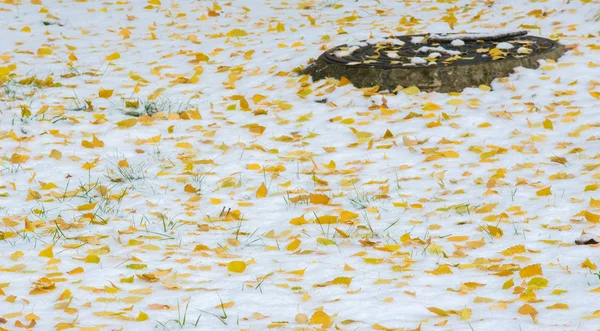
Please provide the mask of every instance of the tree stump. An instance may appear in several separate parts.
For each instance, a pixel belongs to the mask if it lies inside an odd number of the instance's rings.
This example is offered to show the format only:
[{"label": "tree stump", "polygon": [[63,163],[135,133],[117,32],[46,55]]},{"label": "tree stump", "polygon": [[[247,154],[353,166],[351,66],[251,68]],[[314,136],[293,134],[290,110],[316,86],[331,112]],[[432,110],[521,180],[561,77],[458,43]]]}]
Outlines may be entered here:
[{"label": "tree stump", "polygon": [[314,81],[328,77],[339,79],[345,77],[357,87],[372,87],[377,85],[383,90],[393,91],[400,87],[415,86],[424,91],[458,92],[468,87],[476,87],[480,85],[490,85],[495,78],[508,76],[516,67],[535,68],[539,66],[538,60],[545,59],[557,60],[566,51],[563,45],[549,39],[527,35],[526,30],[499,34],[430,34],[397,36],[389,38],[370,39],[353,44],[341,45],[324,52],[319,58],[304,69],[302,73],[311,75]]}]

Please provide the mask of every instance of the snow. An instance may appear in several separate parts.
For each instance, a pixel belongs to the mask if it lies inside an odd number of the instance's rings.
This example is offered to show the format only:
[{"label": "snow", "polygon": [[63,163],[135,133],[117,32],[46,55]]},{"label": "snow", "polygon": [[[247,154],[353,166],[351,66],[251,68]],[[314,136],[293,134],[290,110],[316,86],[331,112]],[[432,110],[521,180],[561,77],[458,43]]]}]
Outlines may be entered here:
[{"label": "snow", "polygon": [[518,54],[528,54],[532,52],[533,51],[529,48],[525,47],[519,47],[517,51]]},{"label": "snow", "polygon": [[[422,2],[360,1],[270,1],[31,1],[0,2],[2,45],[0,49],[0,328],[43,330],[163,330],[187,329],[216,330],[384,330],[388,329],[423,330],[597,330],[599,247],[574,244],[582,233],[598,233],[599,168],[600,68],[598,25],[584,19],[600,10],[598,2],[550,0],[546,1],[485,1]],[[532,24],[571,48],[559,61],[541,61],[539,70],[521,68],[505,79],[451,94],[421,91],[406,86],[396,94],[356,88],[329,78],[318,81],[296,73],[307,61],[355,36],[399,34],[449,30],[439,18],[452,13],[459,19],[453,30],[490,32]],[[152,116],[131,117],[123,113],[131,111],[160,111]],[[408,26],[397,22],[409,9],[414,18]]]},{"label": "snow", "polygon": [[420,57],[415,57],[411,58],[411,63],[414,64],[424,64],[428,62],[428,61]]},{"label": "snow", "polygon": [[497,30],[493,32],[487,32],[465,33],[441,34],[437,34],[435,33],[430,35],[428,39],[435,39],[439,41],[450,41],[458,39],[469,40],[473,40],[479,38],[492,38],[504,35],[510,33],[521,31],[522,30]]},{"label": "snow", "polygon": [[455,39],[451,41],[451,45],[457,47],[464,46],[465,44],[465,42],[463,40],[459,39]]},{"label": "snow", "polygon": [[357,46],[351,46],[350,48],[335,51],[334,54],[336,57],[341,58],[352,55],[352,54],[361,47]]},{"label": "snow", "polygon": [[415,37],[411,38],[411,43],[416,44],[423,43],[425,40],[425,38],[420,36],[421,37]]},{"label": "snow", "polygon": [[449,55],[460,55],[461,53],[460,51],[448,50],[440,46],[435,47],[423,46],[424,47],[420,47],[417,51],[422,53],[433,52],[437,52]]},{"label": "snow", "polygon": [[496,48],[503,50],[506,50],[514,48],[514,45],[510,44],[512,43],[505,42],[501,42],[496,45]]},{"label": "snow", "polygon": [[389,58],[393,59],[397,59],[400,58],[399,54],[397,52],[393,51],[387,51],[386,54]]}]

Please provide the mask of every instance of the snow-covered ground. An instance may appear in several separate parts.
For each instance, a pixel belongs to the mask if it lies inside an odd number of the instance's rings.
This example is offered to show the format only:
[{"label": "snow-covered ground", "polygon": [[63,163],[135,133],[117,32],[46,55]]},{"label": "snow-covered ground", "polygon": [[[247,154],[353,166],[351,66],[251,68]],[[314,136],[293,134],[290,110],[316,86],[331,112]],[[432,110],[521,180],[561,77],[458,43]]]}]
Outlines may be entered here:
[{"label": "snow-covered ground", "polygon": [[[324,329],[355,330],[597,330],[600,324],[600,283],[598,247],[573,244],[582,233],[599,234],[600,199],[600,23],[591,20],[600,9],[598,0],[500,1],[167,1],[95,1],[3,0],[0,11],[0,329],[131,330],[198,328],[207,330]],[[452,94],[426,93],[410,87],[394,95],[330,80],[316,82],[295,72],[322,52],[339,44],[403,34],[449,31],[449,23],[457,32],[529,29],[530,33],[558,39],[570,49],[558,62],[544,62],[538,70],[522,69],[487,86]],[[125,114],[146,111],[155,115],[134,117]]]}]

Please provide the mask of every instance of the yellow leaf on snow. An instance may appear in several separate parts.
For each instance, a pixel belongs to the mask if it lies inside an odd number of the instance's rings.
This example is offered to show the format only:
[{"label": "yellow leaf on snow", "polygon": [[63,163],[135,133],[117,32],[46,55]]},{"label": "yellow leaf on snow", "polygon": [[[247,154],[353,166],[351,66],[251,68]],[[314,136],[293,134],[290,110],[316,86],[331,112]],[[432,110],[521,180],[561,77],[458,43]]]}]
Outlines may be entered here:
[{"label": "yellow leaf on snow", "polygon": [[54,159],[56,160],[60,160],[62,157],[62,153],[59,151],[55,149],[52,149],[49,156]]},{"label": "yellow leaf on snow", "polygon": [[534,307],[528,304],[525,304],[519,308],[518,312],[521,314],[534,314],[532,315],[538,314],[538,313]]},{"label": "yellow leaf on snow", "polygon": [[39,252],[38,256],[43,257],[49,258],[53,258],[54,257],[53,252],[53,246],[50,246]]},{"label": "yellow leaf on snow", "polygon": [[115,60],[120,59],[120,53],[116,52],[113,53],[109,55],[105,58],[107,61],[111,61]]},{"label": "yellow leaf on snow", "polygon": [[103,89],[101,88],[98,93],[98,96],[101,98],[110,98],[113,94],[113,90]]},{"label": "yellow leaf on snow", "polygon": [[549,310],[558,309],[569,309],[569,306],[566,304],[560,303],[556,303],[556,304],[549,306],[548,306],[545,308]]},{"label": "yellow leaf on snow", "polygon": [[596,264],[592,263],[589,259],[590,258],[586,258],[586,259],[581,265],[582,268],[589,268],[591,270],[596,270],[597,268]]},{"label": "yellow leaf on snow", "polygon": [[427,307],[427,311],[428,310],[433,313],[439,316],[441,316],[445,317],[449,316],[449,313],[446,311],[442,309],[434,307]]},{"label": "yellow leaf on snow", "polygon": [[233,261],[229,263],[228,262],[227,270],[230,272],[241,273],[245,271],[246,267],[246,263],[243,261]]},{"label": "yellow leaf on snow", "polygon": [[321,311],[316,311],[311,317],[309,321],[309,325],[312,325],[319,324],[324,328],[328,328],[332,323],[331,317],[326,313]]},{"label": "yellow leaf on snow", "polygon": [[452,271],[449,266],[445,265],[440,265],[439,267],[434,270],[426,270],[425,272],[436,275],[448,274],[452,274]]},{"label": "yellow leaf on snow", "polygon": [[267,196],[268,192],[268,191],[266,187],[264,181],[260,186],[256,192],[256,198],[263,198]]},{"label": "yellow leaf on snow", "polygon": [[316,240],[319,244],[327,246],[328,245],[336,245],[336,244],[333,240],[325,238],[317,238]]},{"label": "yellow leaf on snow", "polygon": [[77,210],[80,211],[86,211],[93,210],[97,204],[97,202],[93,202],[95,203],[90,203],[84,204],[77,206]]},{"label": "yellow leaf on snow", "polygon": [[128,128],[130,128],[136,125],[138,121],[137,120],[136,118],[130,118],[118,122],[116,123],[118,127],[123,129]]},{"label": "yellow leaf on snow", "polygon": [[422,110],[425,111],[433,111],[440,110],[443,108],[437,104],[431,102],[427,102],[427,103],[423,105]]},{"label": "yellow leaf on snow", "polygon": [[248,35],[248,33],[244,30],[236,28],[227,33],[227,37],[243,37]]},{"label": "yellow leaf on snow", "polygon": [[286,250],[290,251],[294,251],[298,248],[301,243],[301,241],[300,240],[296,238],[286,246]]},{"label": "yellow leaf on snow", "polygon": [[543,275],[543,271],[541,265],[542,264],[535,264],[524,267],[520,270],[519,274],[521,278],[526,278],[536,276]]},{"label": "yellow leaf on snow", "polygon": [[595,91],[591,91],[589,92],[590,96],[591,96],[595,98],[600,99],[600,92]]},{"label": "yellow leaf on snow", "polygon": [[587,221],[594,223],[599,223],[600,221],[600,215],[592,213],[586,210],[584,213],[584,216]]},{"label": "yellow leaf on snow", "polygon": [[536,194],[538,196],[548,196],[552,194],[551,190],[551,186],[549,186],[537,191]]},{"label": "yellow leaf on snow", "polygon": [[497,203],[493,203],[495,204],[485,204],[481,207],[477,209],[476,210],[475,212],[479,214],[484,213],[488,213],[490,212],[496,207]]},{"label": "yellow leaf on snow", "polygon": [[330,201],[331,200],[327,195],[323,194],[312,194],[312,192],[309,196],[310,203],[315,204],[320,204],[327,205]]}]

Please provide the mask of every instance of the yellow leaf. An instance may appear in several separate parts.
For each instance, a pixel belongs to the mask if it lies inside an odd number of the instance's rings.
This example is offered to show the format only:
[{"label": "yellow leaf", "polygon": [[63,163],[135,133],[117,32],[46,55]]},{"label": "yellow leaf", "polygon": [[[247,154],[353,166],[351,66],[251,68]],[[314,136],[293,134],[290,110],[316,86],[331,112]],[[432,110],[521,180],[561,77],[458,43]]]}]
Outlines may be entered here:
[{"label": "yellow leaf", "polygon": [[333,240],[325,238],[317,238],[316,240],[319,244],[327,246],[328,245],[336,245],[336,244]]},{"label": "yellow leaf", "polygon": [[447,101],[447,104],[454,106],[458,106],[466,103],[467,102],[461,99],[451,99]]},{"label": "yellow leaf", "polygon": [[560,303],[556,303],[556,304],[549,306],[548,306],[545,308],[551,310],[554,309],[569,309],[569,306],[566,304]]},{"label": "yellow leaf", "polygon": [[103,89],[101,88],[98,93],[98,96],[101,98],[110,98],[112,96],[113,92],[113,90]]},{"label": "yellow leaf", "polygon": [[600,92],[595,91],[591,91],[589,92],[590,96],[591,96],[595,98],[600,99]]},{"label": "yellow leaf", "polygon": [[248,35],[248,33],[244,30],[236,28],[232,30],[227,33],[227,37],[243,37]]},{"label": "yellow leaf", "polygon": [[190,184],[186,184],[184,188],[184,192],[192,194],[196,194],[198,193],[196,188],[192,185]]},{"label": "yellow leaf", "polygon": [[588,259],[590,258],[586,258],[586,259],[581,265],[582,268],[589,268],[591,270],[596,270],[597,268],[597,266]]},{"label": "yellow leaf", "polygon": [[317,217],[316,222],[318,224],[337,224],[338,222],[338,217],[336,216],[328,215],[325,215]]},{"label": "yellow leaf", "polygon": [[304,215],[299,216],[301,217],[297,217],[290,220],[289,223],[293,225],[301,225],[306,224],[308,223],[304,217]]},{"label": "yellow leaf", "polygon": [[312,194],[312,192],[309,196],[310,203],[315,204],[320,204],[327,205],[331,199],[326,195],[324,194]]},{"label": "yellow leaf", "polygon": [[440,265],[439,267],[434,270],[428,271],[427,269],[426,272],[429,273],[436,275],[448,274],[452,274],[452,271],[449,266],[445,265]]},{"label": "yellow leaf", "polygon": [[268,191],[266,187],[264,181],[260,186],[256,192],[256,198],[263,198],[267,196],[268,192]]},{"label": "yellow leaf", "polygon": [[490,212],[496,207],[497,203],[493,203],[495,204],[485,204],[481,207],[477,209],[476,210],[475,212],[479,214],[482,213],[488,213]]},{"label": "yellow leaf", "polygon": [[96,264],[100,262],[100,260],[99,256],[94,254],[89,254],[91,255],[86,256],[85,261],[85,263],[92,263]]},{"label": "yellow leaf", "polygon": [[294,251],[298,248],[301,243],[301,241],[300,240],[296,238],[286,246],[286,250],[290,251]]},{"label": "yellow leaf", "polygon": [[351,84],[351,81],[345,77],[343,75],[338,84],[338,86],[341,86],[339,87],[346,85]]},{"label": "yellow leaf", "polygon": [[51,55],[52,53],[52,49],[48,48],[39,48],[37,51],[37,55],[40,56]]},{"label": "yellow leaf", "polygon": [[340,285],[344,285],[348,286],[350,285],[352,281],[352,277],[337,277],[333,280],[333,284]]},{"label": "yellow leaf", "polygon": [[524,245],[517,245],[508,248],[500,253],[501,254],[507,256],[509,256],[524,253],[526,252],[526,249]]},{"label": "yellow leaf", "polygon": [[135,118],[129,118],[131,119],[126,119],[118,122],[116,123],[119,128],[130,128],[136,125],[137,123],[137,119]]},{"label": "yellow leaf", "polygon": [[243,261],[233,261],[229,263],[228,262],[227,270],[230,272],[241,273],[245,271],[246,267],[246,263]]},{"label": "yellow leaf", "polygon": [[600,215],[592,213],[586,210],[584,213],[584,216],[587,221],[594,223],[599,223],[600,221]]},{"label": "yellow leaf", "polygon": [[316,311],[311,317],[309,321],[309,325],[312,325],[319,324],[324,328],[328,328],[332,323],[330,316],[324,312],[320,311]]},{"label": "yellow leaf", "polygon": [[549,130],[553,130],[553,125],[552,121],[547,118],[543,121],[543,126],[544,128]]},{"label": "yellow leaf", "polygon": [[488,225],[487,228],[488,231],[491,236],[495,238],[501,238],[503,235],[503,230],[498,227],[490,225]]},{"label": "yellow leaf", "polygon": [[440,110],[443,108],[437,104],[431,102],[427,102],[427,103],[423,105],[422,110],[425,111],[433,111]]},{"label": "yellow leaf", "polygon": [[52,149],[49,156],[54,159],[59,160],[62,158],[62,153],[59,151],[55,149]]},{"label": "yellow leaf", "polygon": [[536,194],[538,196],[548,196],[552,194],[551,190],[551,186],[550,186],[548,187],[547,187],[537,191]]},{"label": "yellow leaf", "polygon": [[109,55],[105,58],[107,61],[111,61],[115,60],[120,59],[120,54],[117,52],[115,52]]},{"label": "yellow leaf", "polygon": [[93,210],[97,204],[97,202],[93,202],[95,203],[90,203],[79,205],[77,208],[78,211],[86,211]]},{"label": "yellow leaf", "polygon": [[53,258],[54,257],[53,252],[53,246],[50,246],[45,249],[39,252],[38,256],[43,257],[49,258]]},{"label": "yellow leaf", "polygon": [[514,282],[512,278],[510,279],[503,284],[502,289],[505,290],[513,287],[514,286]]},{"label": "yellow leaf", "polygon": [[136,317],[136,321],[138,321],[139,322],[148,320],[149,316],[145,313],[143,312],[139,312],[138,316]]},{"label": "yellow leaf", "polygon": [[56,300],[57,301],[61,301],[70,299],[72,296],[72,294],[70,290],[69,289],[65,289],[61,294]]},{"label": "yellow leaf", "polygon": [[543,275],[541,264],[535,264],[527,266],[520,270],[519,274],[521,278],[526,278],[534,276]]},{"label": "yellow leaf", "polygon": [[521,314],[534,316],[538,314],[537,310],[532,306],[528,304],[525,304],[519,308],[518,311]]},{"label": "yellow leaf", "polygon": [[402,90],[402,91],[408,95],[415,95],[419,93],[420,91],[420,89],[418,87],[414,86],[410,86],[406,88]]},{"label": "yellow leaf", "polygon": [[427,307],[427,311],[428,310],[433,313],[439,316],[443,316],[445,317],[449,316],[449,313],[442,309],[434,307]]},{"label": "yellow leaf", "polygon": [[600,208],[600,199],[598,200],[593,199],[595,198],[590,198],[590,202],[589,203],[590,207],[596,208]]}]

